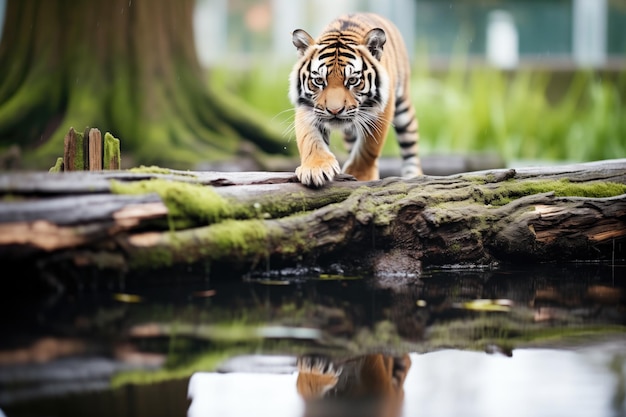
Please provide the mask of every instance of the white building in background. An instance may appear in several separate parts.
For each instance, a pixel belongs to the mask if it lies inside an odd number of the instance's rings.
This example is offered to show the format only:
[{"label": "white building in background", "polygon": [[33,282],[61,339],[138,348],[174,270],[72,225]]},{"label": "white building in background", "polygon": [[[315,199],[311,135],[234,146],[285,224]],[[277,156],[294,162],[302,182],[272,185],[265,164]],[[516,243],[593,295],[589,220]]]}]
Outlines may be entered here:
[{"label": "white building in background", "polygon": [[228,0],[197,0],[196,8],[193,18],[193,25],[196,47],[200,63],[205,66],[210,66],[223,61],[226,53],[227,37],[228,7]]},{"label": "white building in background", "polygon": [[[458,17],[454,9],[462,7],[473,10],[487,10],[488,16],[483,54],[487,61],[500,68],[513,68],[527,56],[522,44],[526,39],[520,23],[515,21],[513,12],[522,6],[533,9],[549,4],[558,4],[559,16],[571,30],[560,45],[572,45],[561,49],[561,56],[582,67],[601,67],[610,62],[618,62],[619,68],[626,67],[626,25],[626,12],[622,3],[605,0],[571,0],[567,3],[554,1],[538,2],[512,0],[496,2],[499,12],[495,14],[488,2],[473,0],[324,0],[197,0],[194,22],[195,41],[200,61],[205,66],[228,63],[233,60],[240,61],[254,55],[272,58],[272,63],[291,62],[296,55],[291,40],[291,31],[301,27],[315,37],[329,21],[342,12],[371,11],[388,17],[399,27],[411,56],[415,57],[418,40],[441,42],[441,38],[459,29]],[[425,11],[433,7],[445,8],[445,14],[437,14],[432,28],[424,30],[424,24],[433,21]],[[0,37],[4,23],[7,0],[0,0]],[[530,19],[532,36],[538,32],[534,31],[534,19]],[[538,52],[550,56],[552,51]],[[238,23],[232,17],[240,14]],[[571,13],[571,26],[566,19]],[[526,36],[529,29],[526,25]],[[480,28],[473,31],[481,32]]]},{"label": "white building in background", "polygon": [[519,56],[519,41],[517,28],[512,14],[503,10],[496,10],[489,13],[487,27],[486,51],[487,61],[493,66],[504,69],[513,69],[518,66]]},{"label": "white building in background", "polygon": [[607,61],[607,21],[608,15],[607,0],[573,0],[573,26],[572,24],[573,55],[574,61],[579,65],[585,67],[596,67],[601,66]]},{"label": "white building in background", "polygon": [[0,37],[1,39],[3,29],[4,27],[5,14],[6,6],[6,0],[0,0]]},{"label": "white building in background", "polygon": [[[460,40],[478,47],[469,53],[476,58],[482,53],[486,61],[497,67],[509,69],[515,68],[526,57],[541,56],[554,59],[568,60],[573,64],[586,67],[603,66],[607,61],[607,41],[609,6],[615,12],[622,13],[606,0],[572,0],[568,3],[558,2],[534,2],[511,0],[496,3],[499,10],[491,10],[491,5],[484,2],[465,0],[450,0],[446,2],[433,0],[198,0],[194,26],[200,61],[207,66],[235,61],[239,64],[247,59],[261,57],[272,65],[293,61],[296,53],[290,39],[293,29],[303,28],[315,38],[327,23],[341,13],[361,11],[372,11],[390,18],[399,28],[403,35],[411,56],[415,57],[418,43],[431,43],[439,48],[446,42]],[[543,31],[549,32],[559,24],[560,50],[556,52],[546,45],[546,51],[529,52],[528,43],[533,41],[539,49],[545,41],[548,46],[550,38],[543,38]],[[548,13],[557,13],[560,23],[546,26],[545,19],[540,33],[535,30],[536,20],[529,17],[528,10],[546,14],[546,7],[552,7]],[[466,15],[472,15],[473,34],[483,33],[486,37],[482,41],[462,39],[463,27],[469,19],[457,11],[464,8]],[[486,26],[480,18],[476,19],[476,11],[487,15]],[[516,22],[515,17],[523,7],[526,14]],[[624,56],[625,51],[618,51],[619,56]],[[430,16],[435,8],[439,11]],[[615,36],[615,21],[612,30]],[[534,39],[523,38],[524,34]]]}]

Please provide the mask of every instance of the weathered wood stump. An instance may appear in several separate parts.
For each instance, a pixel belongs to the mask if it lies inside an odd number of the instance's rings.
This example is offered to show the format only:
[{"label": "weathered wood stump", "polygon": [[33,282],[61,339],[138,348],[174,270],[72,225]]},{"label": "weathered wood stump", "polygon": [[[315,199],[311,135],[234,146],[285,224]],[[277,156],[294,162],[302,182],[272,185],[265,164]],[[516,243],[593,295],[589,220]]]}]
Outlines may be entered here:
[{"label": "weathered wood stump", "polygon": [[232,173],[179,171],[147,167],[124,171],[1,174],[0,192],[4,197],[0,207],[0,258],[4,264],[36,265],[39,271],[85,267],[116,271],[142,271],[184,264],[202,264],[215,271],[224,266],[230,271],[263,271],[272,276],[291,272],[300,267],[328,273],[344,273],[352,268],[389,277],[418,275],[423,267],[449,265],[491,265],[510,262],[614,261],[626,258],[626,159],[572,165],[536,168],[493,170],[438,177],[428,176],[408,180],[393,178],[361,183],[343,176],[322,189],[309,189],[296,182],[293,173],[255,172]]},{"label": "weathered wood stump", "polygon": [[78,132],[73,128],[70,128],[64,139],[64,156],[58,158],[56,164],[48,171],[53,172],[74,171],[89,170],[87,171],[114,170],[120,169],[121,162],[120,141],[108,132],[103,137],[99,129],[95,128],[86,128],[84,133]]}]

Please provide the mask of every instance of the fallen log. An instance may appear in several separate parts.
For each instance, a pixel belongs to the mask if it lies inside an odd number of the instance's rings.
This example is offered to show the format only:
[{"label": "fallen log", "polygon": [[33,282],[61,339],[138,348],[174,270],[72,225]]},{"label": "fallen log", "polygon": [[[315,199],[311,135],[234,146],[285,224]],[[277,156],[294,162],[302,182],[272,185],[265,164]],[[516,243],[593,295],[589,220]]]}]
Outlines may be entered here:
[{"label": "fallen log", "polygon": [[14,173],[0,175],[0,258],[4,264],[35,265],[40,272],[86,267],[112,271],[144,271],[181,265],[203,265],[212,271],[255,272],[271,277],[294,273],[296,267],[319,273],[345,274],[352,270],[390,277],[419,275],[423,267],[454,265],[486,266],[501,263],[567,261],[614,261],[626,258],[626,158],[573,165],[482,171],[446,176],[425,176],[413,179],[388,178],[370,182],[358,182],[343,176],[322,189],[309,189],[298,183],[292,173],[258,172],[189,172],[150,167],[118,171],[46,173]]}]

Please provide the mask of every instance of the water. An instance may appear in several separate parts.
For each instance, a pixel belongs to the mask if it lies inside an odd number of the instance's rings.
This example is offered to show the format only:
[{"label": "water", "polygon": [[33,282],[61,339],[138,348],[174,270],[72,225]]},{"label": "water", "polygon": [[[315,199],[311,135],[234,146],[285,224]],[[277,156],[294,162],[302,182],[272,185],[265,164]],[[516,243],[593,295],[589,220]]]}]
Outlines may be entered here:
[{"label": "water", "polygon": [[17,290],[0,294],[0,408],[6,416],[258,416],[346,416],[353,415],[462,416],[617,416],[626,415],[626,277],[624,265],[576,264],[493,270],[429,270],[419,279],[404,279],[398,286],[368,278],[342,275],[293,276],[278,280],[227,277],[209,282],[199,272],[181,271],[104,282],[91,277],[82,288],[58,295]]},{"label": "water", "polygon": [[[613,357],[623,355],[623,347],[613,342],[578,351],[569,351],[549,349],[515,349],[513,357],[455,350],[445,350],[424,354],[411,354],[412,367],[404,384],[405,397],[403,407],[405,416],[483,416],[613,416],[623,415],[624,399],[618,388],[618,377],[611,369]],[[191,378],[190,393],[193,400],[188,415],[192,417],[201,416],[304,416],[305,405],[296,391],[296,374],[241,373],[197,373]],[[278,397],[279,401],[267,401]]]}]

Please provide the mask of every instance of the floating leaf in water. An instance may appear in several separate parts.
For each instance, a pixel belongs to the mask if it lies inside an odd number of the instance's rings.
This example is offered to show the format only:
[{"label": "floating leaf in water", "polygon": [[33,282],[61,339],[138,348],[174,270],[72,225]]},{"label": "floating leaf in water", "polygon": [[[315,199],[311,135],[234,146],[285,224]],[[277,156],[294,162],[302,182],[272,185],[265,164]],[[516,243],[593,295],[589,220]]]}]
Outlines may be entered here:
[{"label": "floating leaf in water", "polygon": [[477,311],[508,312],[513,304],[512,300],[504,299],[478,299],[465,302],[460,304],[460,308],[468,310]]},{"label": "floating leaf in water", "polygon": [[320,280],[357,280],[362,278],[358,276],[346,276],[339,274],[320,274],[319,277]]},{"label": "floating leaf in water", "polygon": [[216,291],[212,289],[213,290],[208,290],[198,291],[194,292],[193,295],[194,297],[205,298],[211,297],[215,295],[216,295]]},{"label": "floating leaf in water", "polygon": [[258,280],[257,283],[265,285],[276,286],[284,286],[289,285],[292,283],[290,281],[286,280]]},{"label": "floating leaf in water", "polygon": [[586,293],[587,298],[595,302],[606,304],[618,304],[623,298],[623,290],[620,288],[598,285],[593,285],[588,288]]},{"label": "floating leaf in water", "polygon": [[144,300],[143,299],[142,297],[137,295],[125,293],[115,293],[114,295],[113,293],[113,298],[117,301],[127,303],[138,303]]}]

